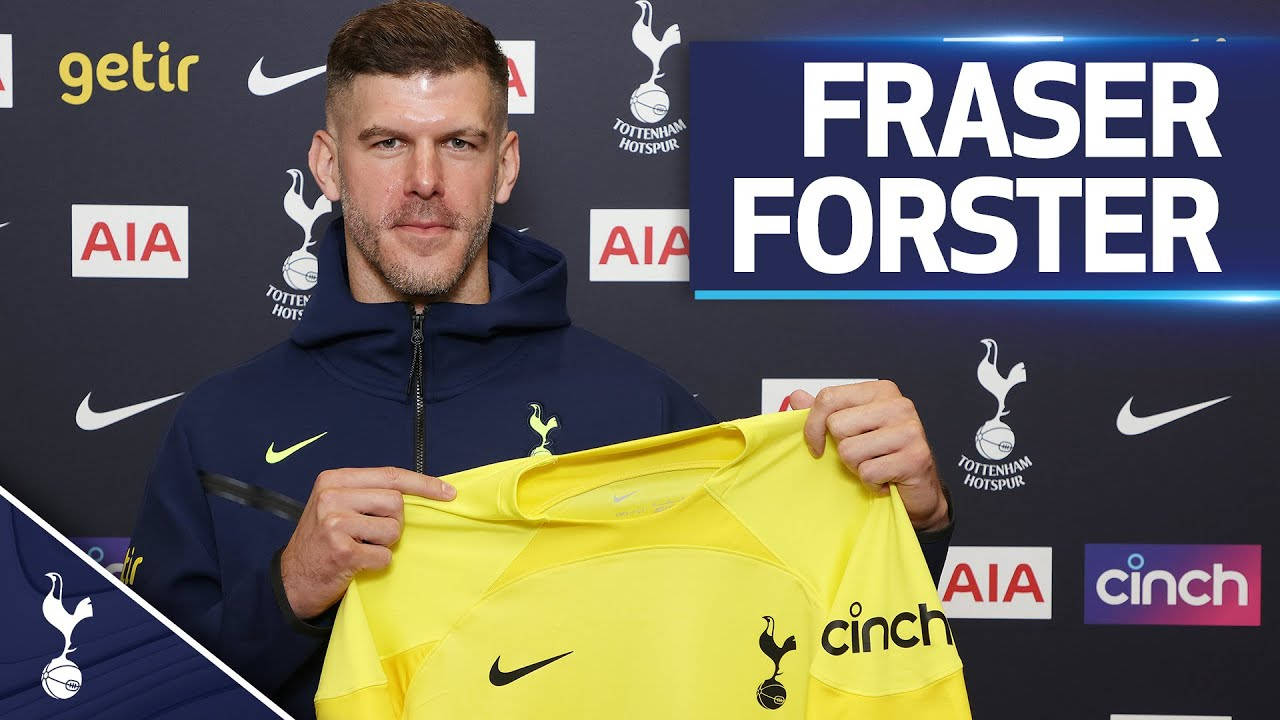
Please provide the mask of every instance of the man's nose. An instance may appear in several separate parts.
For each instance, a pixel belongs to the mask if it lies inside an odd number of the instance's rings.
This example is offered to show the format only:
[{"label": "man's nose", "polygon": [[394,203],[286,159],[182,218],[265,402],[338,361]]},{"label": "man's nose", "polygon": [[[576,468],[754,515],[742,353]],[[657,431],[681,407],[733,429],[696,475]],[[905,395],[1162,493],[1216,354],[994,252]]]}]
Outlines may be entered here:
[{"label": "man's nose", "polygon": [[414,150],[408,173],[406,192],[411,192],[424,198],[428,198],[441,192],[441,164],[439,154],[434,146],[417,145]]}]

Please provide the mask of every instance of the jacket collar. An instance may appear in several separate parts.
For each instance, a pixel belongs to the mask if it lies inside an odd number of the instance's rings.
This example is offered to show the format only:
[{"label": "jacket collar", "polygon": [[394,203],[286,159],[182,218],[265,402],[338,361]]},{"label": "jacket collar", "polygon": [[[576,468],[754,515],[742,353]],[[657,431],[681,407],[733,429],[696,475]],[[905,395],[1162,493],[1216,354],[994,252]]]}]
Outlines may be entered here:
[{"label": "jacket collar", "polygon": [[[488,237],[490,301],[484,304],[440,302],[428,306],[424,322],[424,357],[426,398],[432,400],[454,395],[499,368],[533,332],[569,325],[566,305],[567,270],[564,255],[547,244],[494,223]],[[411,334],[414,306],[407,302],[361,303],[352,298],[346,260],[344,224],[341,216],[331,223],[318,247],[318,283],[291,338],[296,345],[308,351],[334,376],[360,390],[388,398],[406,400],[412,354]]]}]

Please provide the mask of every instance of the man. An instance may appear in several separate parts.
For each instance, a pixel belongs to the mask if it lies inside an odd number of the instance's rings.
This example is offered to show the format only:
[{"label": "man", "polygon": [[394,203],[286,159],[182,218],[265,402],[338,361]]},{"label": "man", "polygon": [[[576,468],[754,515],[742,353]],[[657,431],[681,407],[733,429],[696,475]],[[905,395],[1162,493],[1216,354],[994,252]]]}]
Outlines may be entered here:
[{"label": "man", "polygon": [[[134,587],[144,596],[297,717],[309,717],[332,614],[355,573],[386,566],[401,530],[404,492],[447,501],[459,493],[438,476],[539,451],[563,453],[709,424],[713,417],[669,376],[638,358],[570,324],[565,308],[566,262],[548,245],[490,222],[494,204],[507,202],[519,172],[519,137],[506,127],[507,64],[488,29],[443,5],[402,1],[362,12],[344,24],[329,48],[325,129],[316,132],[309,155],[311,171],[327,197],[344,205],[320,246],[320,282],[290,340],[200,384],[185,397],[151,474],[133,539]],[[843,462],[880,491],[896,482],[937,579],[950,535],[949,507],[915,408],[888,381],[792,394],[792,407],[812,408],[804,432],[812,452],[822,453],[829,433]]]}]

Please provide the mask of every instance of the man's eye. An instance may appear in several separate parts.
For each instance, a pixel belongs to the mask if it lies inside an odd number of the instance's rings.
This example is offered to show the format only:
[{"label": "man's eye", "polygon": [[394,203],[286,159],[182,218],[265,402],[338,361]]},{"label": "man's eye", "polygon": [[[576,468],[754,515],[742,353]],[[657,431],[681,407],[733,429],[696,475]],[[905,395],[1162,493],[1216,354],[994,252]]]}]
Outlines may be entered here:
[{"label": "man's eye", "polygon": [[451,138],[448,142],[448,144],[451,149],[462,150],[473,146],[472,144],[460,138]]},{"label": "man's eye", "polygon": [[377,142],[374,146],[385,149],[394,149],[398,147],[400,140],[396,138],[390,138]]}]

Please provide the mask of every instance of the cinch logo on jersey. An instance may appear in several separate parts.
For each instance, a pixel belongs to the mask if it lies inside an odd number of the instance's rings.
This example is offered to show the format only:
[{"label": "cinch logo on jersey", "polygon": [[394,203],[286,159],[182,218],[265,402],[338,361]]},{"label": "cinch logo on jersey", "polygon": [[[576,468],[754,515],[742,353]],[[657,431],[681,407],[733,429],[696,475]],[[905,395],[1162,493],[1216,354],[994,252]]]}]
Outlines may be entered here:
[{"label": "cinch logo on jersey", "polygon": [[12,36],[7,34],[0,34],[0,108],[13,108],[13,76],[12,53]]},{"label": "cinch logo on jersey", "polygon": [[[535,82],[535,41],[500,41],[496,42],[506,55],[509,74],[508,87],[508,114],[534,114]],[[274,71],[270,76],[262,69],[267,57],[259,58],[247,77],[247,88],[251,94],[262,97],[272,95],[288,89],[317,76],[324,74],[326,66],[322,65],[286,73]]]},{"label": "cinch logo on jersey", "polygon": [[671,152],[680,148],[679,141],[676,136],[688,128],[683,119],[668,120],[671,102],[668,92],[656,81],[666,75],[660,68],[663,57],[669,49],[682,42],[678,24],[668,26],[659,39],[653,19],[654,9],[650,0],[637,0],[636,5],[640,6],[640,16],[631,28],[631,40],[637,49],[648,61],[650,73],[647,80],[641,82],[630,95],[629,104],[631,115],[638,126],[617,117],[612,128],[620,134],[619,148],[635,154],[655,154]]},{"label": "cinch logo on jersey", "polygon": [[313,226],[319,217],[331,211],[331,203],[322,193],[310,206],[306,203],[303,192],[304,176],[302,170],[290,169],[286,173],[291,177],[290,184],[283,197],[283,207],[285,212],[301,229],[303,237],[301,246],[283,260],[281,271],[284,282],[294,293],[269,284],[266,295],[273,303],[272,315],[288,320],[299,320],[309,299],[309,292],[318,281],[318,258],[309,250],[318,240],[312,240]]},{"label": "cinch logo on jersey", "polygon": [[797,390],[805,390],[815,397],[822,388],[869,381],[869,378],[852,378],[848,379],[830,378],[762,378],[761,383],[761,414],[792,409],[789,400],[790,394]]},{"label": "cinch logo on jersey", "polygon": [[1085,624],[1217,625],[1222,626],[1260,626],[1261,590],[1261,545],[1162,545],[1088,544],[1085,549]]},{"label": "cinch logo on jersey", "polygon": [[589,276],[590,281],[687,281],[689,276],[689,255],[688,209],[591,209],[590,214],[590,246],[591,258]]},{"label": "cinch logo on jersey", "polygon": [[1013,429],[1002,419],[1011,412],[1006,408],[1006,399],[1010,391],[1027,380],[1026,368],[1022,362],[1014,363],[1006,373],[1000,372],[998,362],[998,346],[995,340],[987,338],[981,341],[986,350],[977,367],[977,379],[979,384],[992,395],[996,405],[994,415],[979,427],[975,435],[974,443],[979,459],[972,459],[963,454],[957,464],[965,473],[964,485],[978,489],[997,491],[1025,486],[1025,480],[1022,473],[1034,464],[1028,455],[1005,462],[1013,452],[1016,441]]},{"label": "cinch logo on jersey", "polygon": [[947,617],[954,618],[1052,619],[1052,547],[1009,547],[951,546],[939,585],[939,592]]},{"label": "cinch logo on jersey", "polygon": [[112,93],[131,87],[143,92],[159,91],[169,93],[175,90],[184,93],[189,92],[191,67],[201,59],[196,55],[185,55],[171,63],[169,42],[161,40],[156,47],[158,54],[148,52],[143,41],[133,42],[129,56],[114,52],[105,54],[95,62],[86,53],[72,52],[64,56],[59,63],[59,76],[70,91],[61,94],[61,99],[68,104],[83,105],[91,100],[96,86]]},{"label": "cinch logo on jersey", "polygon": [[188,208],[183,206],[102,205],[71,205],[71,264],[73,277],[142,278],[187,278],[189,270],[188,241]]},{"label": "cinch logo on jersey", "polygon": [[872,616],[864,617],[861,603],[854,601],[848,608],[849,620],[839,619],[828,622],[821,633],[821,646],[828,654],[836,656],[889,650],[890,641],[899,648],[908,649],[918,645],[929,646],[937,639],[935,627],[931,635],[931,623],[941,622],[947,645],[954,645],[953,638],[946,615],[940,610],[930,610],[924,602],[918,605],[915,612],[905,611],[897,613],[891,618],[884,616]]}]

